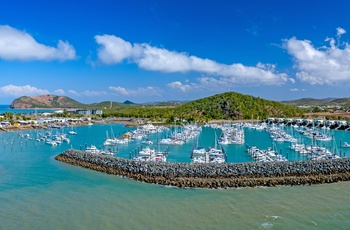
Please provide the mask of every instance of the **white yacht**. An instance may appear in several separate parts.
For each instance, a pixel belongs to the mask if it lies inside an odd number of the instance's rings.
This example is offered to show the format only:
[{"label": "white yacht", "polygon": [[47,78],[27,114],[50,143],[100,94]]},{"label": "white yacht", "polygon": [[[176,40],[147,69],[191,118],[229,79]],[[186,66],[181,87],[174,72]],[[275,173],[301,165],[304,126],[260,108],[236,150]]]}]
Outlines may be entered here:
[{"label": "white yacht", "polygon": [[70,130],[68,133],[71,135],[76,135],[78,133],[73,130]]},{"label": "white yacht", "polygon": [[47,139],[45,143],[49,145],[56,146],[57,144],[57,142],[53,140],[49,139]]},{"label": "white yacht", "polygon": [[101,150],[97,149],[96,146],[92,145],[90,147],[86,147],[85,152],[92,153],[96,153],[96,154],[101,152]]}]

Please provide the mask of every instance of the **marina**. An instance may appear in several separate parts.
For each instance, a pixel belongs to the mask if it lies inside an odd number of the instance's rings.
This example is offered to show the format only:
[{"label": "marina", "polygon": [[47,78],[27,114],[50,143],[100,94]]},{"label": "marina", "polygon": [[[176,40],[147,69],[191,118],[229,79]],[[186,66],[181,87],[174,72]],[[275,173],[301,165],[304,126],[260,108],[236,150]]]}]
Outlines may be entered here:
[{"label": "marina", "polygon": [[[14,143],[17,136],[28,144],[39,145],[43,143],[53,146],[62,145],[83,151],[88,146],[94,146],[98,153],[117,156],[128,159],[139,157],[139,152],[147,147],[158,153],[158,159],[162,155],[161,159],[170,162],[183,162],[206,163],[214,162],[221,163],[226,162],[235,163],[260,161],[263,157],[256,154],[266,152],[271,156],[263,159],[270,159],[274,155],[280,159],[292,161],[339,158],[348,157],[349,135],[348,130],[330,129],[326,131],[322,127],[286,125],[262,122],[258,126],[251,123],[231,123],[213,124],[201,126],[190,124],[169,127],[152,125],[151,123],[127,128],[122,125],[111,125],[77,126],[68,125],[64,127],[13,132],[2,132],[4,149],[8,148],[5,138],[9,138],[11,133],[13,140],[7,141]],[[85,133],[81,134],[79,129],[97,129],[102,131],[93,135],[93,140],[88,139],[80,140],[81,136],[87,137]],[[254,154],[246,149],[252,147],[260,149]],[[273,153],[268,149],[273,149]]]},{"label": "marina", "polygon": [[[70,143],[64,142],[55,146],[35,141],[37,130],[0,133],[0,171],[2,175],[0,182],[0,204],[6,211],[2,219],[2,226],[19,229],[26,225],[39,229],[44,227],[81,229],[96,227],[127,229],[129,228],[142,229],[144,224],[172,229],[176,229],[188,226],[203,228],[216,228],[225,229],[234,222],[237,228],[245,228],[249,226],[256,229],[268,222],[277,227],[296,226],[300,229],[311,229],[314,221],[325,228],[348,226],[349,222],[344,216],[350,215],[347,201],[350,197],[350,182],[345,182],[322,185],[250,189],[217,190],[199,189],[176,189],[172,187],[147,184],[78,167],[56,161],[54,157],[71,148],[84,150],[86,146],[94,145],[101,150],[106,137],[106,131],[112,130],[119,137],[138,128],[125,127],[122,123],[74,127],[78,135],[69,135]],[[245,145],[232,144],[224,146],[228,162],[256,162],[246,151],[246,144],[254,145],[263,150],[272,146],[272,140],[268,132],[245,128]],[[193,147],[197,145],[197,137],[179,146],[170,146],[167,162],[190,162],[190,154]],[[206,150],[215,145],[215,135],[221,136],[220,129],[204,127],[198,137],[198,146],[203,146]],[[135,140],[118,146],[118,152],[112,156],[130,159],[130,153],[142,145],[142,140]],[[296,161],[306,159],[306,157],[289,149],[291,143],[275,143],[285,156],[288,150],[289,161]],[[339,146],[349,139],[349,132],[330,130]],[[152,141],[151,149],[157,149],[156,142],[164,137],[164,133],[155,133],[146,137]],[[147,209],[139,206],[140,202],[145,205],[154,207],[151,215],[144,216]],[[143,221],[134,221],[129,215],[137,216]],[[311,145],[311,139],[305,137],[305,145]],[[301,210],[294,215],[289,215],[292,209]],[[342,148],[342,154],[349,157],[347,150]],[[329,212],[336,213],[336,216],[329,216]],[[35,140],[26,139],[27,134]],[[192,218],[200,220],[193,224]],[[212,218],[220,222],[213,224]],[[321,144],[329,147],[330,142]],[[281,201],[288,209],[281,207]],[[14,221],[22,217],[22,222]],[[316,218],[314,217],[326,216],[327,218]],[[309,210],[303,211],[306,205]],[[279,216],[276,220],[271,216]],[[327,206],[327,212],[322,211]],[[328,194],[333,194],[331,199]],[[340,202],[334,202],[336,198]],[[32,218],[32,212],[36,217]],[[167,221],[159,221],[160,218]]]},{"label": "marina", "polygon": [[246,229],[326,230],[331,229],[350,229],[350,107],[349,84],[350,76],[349,1],[336,1],[326,5],[315,1],[186,1],[103,1],[60,1],[54,5],[49,1],[3,1],[0,30],[1,85],[0,90],[0,230],[55,229],[147,230]]}]

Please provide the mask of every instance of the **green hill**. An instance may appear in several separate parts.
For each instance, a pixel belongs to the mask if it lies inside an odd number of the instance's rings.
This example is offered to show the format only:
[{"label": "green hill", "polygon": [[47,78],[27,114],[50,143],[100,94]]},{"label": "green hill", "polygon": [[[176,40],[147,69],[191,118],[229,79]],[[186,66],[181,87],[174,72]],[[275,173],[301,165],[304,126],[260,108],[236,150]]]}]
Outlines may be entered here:
[{"label": "green hill", "polygon": [[84,104],[85,108],[98,109],[105,109],[103,108],[109,109],[113,109],[120,108],[126,106],[123,103],[107,101],[103,101],[103,102],[88,104]]},{"label": "green hill", "polygon": [[97,109],[104,109],[104,116],[131,117],[151,118],[160,119],[164,118],[171,122],[175,117],[191,120],[196,120],[231,119],[235,120],[242,119],[248,119],[260,117],[262,119],[269,117],[302,117],[303,111],[295,107],[278,102],[262,99],[258,97],[231,92],[228,92],[178,105],[168,106],[159,106],[159,103],[147,106],[140,104],[129,104],[107,101],[89,104],[82,104],[68,97],[49,95],[45,95],[34,97],[21,97],[13,101],[10,108],[74,108]]},{"label": "green hill", "polygon": [[350,98],[337,98],[339,99],[335,99],[330,102],[331,104],[337,106],[335,105],[345,106],[349,107],[350,105]]},{"label": "green hill", "polygon": [[279,102],[271,101],[248,95],[245,95],[233,92],[228,92],[193,101],[177,107],[175,109],[175,116],[183,117],[184,116],[190,116],[194,118],[221,119],[248,119],[260,117],[260,118],[275,117],[293,117],[300,116],[303,114],[302,110]]}]

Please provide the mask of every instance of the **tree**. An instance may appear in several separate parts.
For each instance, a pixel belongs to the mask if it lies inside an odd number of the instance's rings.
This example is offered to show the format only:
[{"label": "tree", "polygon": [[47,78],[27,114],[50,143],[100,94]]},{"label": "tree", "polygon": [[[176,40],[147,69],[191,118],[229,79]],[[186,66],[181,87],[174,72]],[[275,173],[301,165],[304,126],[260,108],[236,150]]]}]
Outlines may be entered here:
[{"label": "tree", "polygon": [[317,106],[313,107],[313,110],[311,110],[315,113],[321,112],[322,110]]}]

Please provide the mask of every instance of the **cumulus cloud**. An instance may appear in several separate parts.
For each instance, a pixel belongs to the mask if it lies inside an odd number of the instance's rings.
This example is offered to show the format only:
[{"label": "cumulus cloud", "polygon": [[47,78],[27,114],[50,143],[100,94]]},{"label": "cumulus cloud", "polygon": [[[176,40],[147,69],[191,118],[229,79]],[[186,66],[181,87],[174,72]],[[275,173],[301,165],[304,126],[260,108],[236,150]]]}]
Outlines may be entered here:
[{"label": "cumulus cloud", "polygon": [[346,31],[346,30],[340,27],[338,27],[337,30],[337,36],[339,37],[347,32]]},{"label": "cumulus cloud", "polygon": [[0,87],[0,94],[4,96],[33,96],[38,95],[49,94],[49,91],[45,89],[39,89],[35,87],[29,85],[21,86],[12,85],[8,85],[6,86]]},{"label": "cumulus cloud", "polygon": [[113,86],[109,87],[109,89],[113,91],[117,94],[122,95],[129,95],[129,93],[130,91],[123,87],[117,86],[119,87],[111,87]]},{"label": "cumulus cloud", "polygon": [[168,83],[167,86],[175,90],[178,90],[184,93],[191,92],[197,92],[205,90],[205,91],[210,92],[219,92],[227,89],[235,85],[234,83],[227,81],[227,79],[223,78],[221,78],[217,79],[213,77],[207,77],[203,76],[196,79],[195,78],[195,82],[190,82],[187,80],[183,83],[179,81],[176,81]]},{"label": "cumulus cloud", "polygon": [[168,83],[167,86],[171,87],[169,88],[177,89],[183,92],[185,92],[191,89],[192,88],[191,85],[187,84],[183,84],[179,81],[175,81],[175,82]]},{"label": "cumulus cloud", "polygon": [[100,46],[98,50],[98,56],[100,60],[101,61],[106,64],[111,64],[118,63],[132,55],[133,49],[132,45],[129,43],[118,37],[107,35],[102,36],[96,35],[95,38],[96,41]]},{"label": "cumulus cloud", "polygon": [[198,80],[197,88],[204,88],[210,90],[214,90],[221,89],[233,86],[235,81],[231,82],[232,79],[223,78],[219,79],[218,79],[211,77],[199,77]]},{"label": "cumulus cloud", "polygon": [[203,91],[203,90],[212,92],[216,92],[223,91],[223,89],[227,90],[229,88],[235,85],[234,82],[230,82],[227,78],[221,78],[217,79],[213,77],[207,77],[203,76],[196,79],[196,82],[189,82],[188,80],[184,81],[187,83],[183,83],[179,81],[172,82],[167,84],[167,86],[173,89],[178,90],[179,90],[185,93],[188,92]]},{"label": "cumulus cloud", "polygon": [[38,60],[43,61],[58,60],[62,61],[76,59],[76,54],[75,49],[67,42],[59,40],[57,47],[53,47],[44,45],[39,43],[30,35],[24,31],[18,30],[7,25],[0,25],[0,59],[8,60],[13,61],[11,60],[29,61]]},{"label": "cumulus cloud", "polygon": [[54,94],[61,95],[65,95],[65,91],[62,89],[58,89],[54,91]]},{"label": "cumulus cloud", "polygon": [[109,89],[118,95],[129,96],[158,96],[160,95],[160,91],[159,88],[150,86],[146,87],[142,87],[135,89],[127,89],[123,87],[117,86],[118,87],[110,86]]},{"label": "cumulus cloud", "polygon": [[141,68],[152,71],[158,71],[170,73],[179,72],[185,73],[193,71],[213,76],[226,78],[227,81],[233,82],[236,84],[253,84],[276,85],[282,85],[289,81],[293,81],[284,73],[278,73],[274,65],[258,63],[256,66],[245,66],[239,63],[235,63],[230,65],[222,64],[212,60],[198,57],[184,53],[174,51],[170,51],[166,49],[151,46],[145,43],[139,44],[137,43],[133,44],[113,35],[98,35],[94,37],[99,46],[98,53],[98,60],[104,64],[116,64],[126,60],[132,63],[136,63]]},{"label": "cumulus cloud", "polygon": [[68,93],[76,96],[80,96],[80,94],[74,90],[68,90]]},{"label": "cumulus cloud", "polygon": [[108,93],[105,91],[93,91],[87,90],[80,93],[82,95],[91,97],[96,96],[106,95]]},{"label": "cumulus cloud", "polygon": [[[305,40],[299,40],[294,37],[284,41],[284,47],[288,52],[289,54],[293,56],[295,63],[294,67],[299,71],[296,74],[297,78],[304,82],[307,82],[313,85],[321,85],[325,84],[330,85],[346,82],[350,80],[350,47],[348,43],[345,43],[341,46],[335,44],[335,40],[332,38],[327,38],[326,41],[329,42],[329,46],[324,46],[317,48],[313,45],[311,41]],[[337,28],[337,36],[340,36],[346,32],[343,28]]]}]

